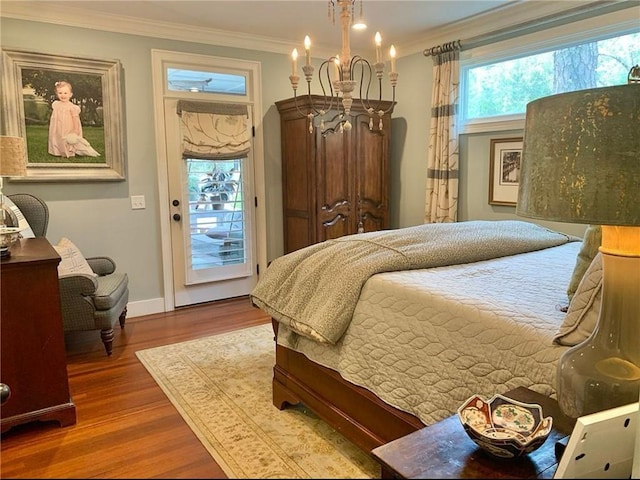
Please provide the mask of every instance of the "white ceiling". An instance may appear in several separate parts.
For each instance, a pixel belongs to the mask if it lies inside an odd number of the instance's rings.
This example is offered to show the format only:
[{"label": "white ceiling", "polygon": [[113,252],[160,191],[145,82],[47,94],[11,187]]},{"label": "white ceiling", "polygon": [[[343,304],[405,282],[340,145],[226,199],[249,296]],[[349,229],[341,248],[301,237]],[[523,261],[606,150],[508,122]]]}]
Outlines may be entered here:
[{"label": "white ceiling", "polygon": [[[169,38],[177,38],[250,48],[258,46],[267,51],[290,52],[293,47],[301,48],[305,34],[310,36],[314,47],[339,53],[341,42],[338,10],[334,26],[328,15],[328,2],[324,0],[300,0],[294,1],[264,0],[260,1],[238,0],[67,0],[55,1],[1,0],[0,15],[10,17],[149,35],[165,34]],[[373,49],[373,35],[380,30],[385,48],[394,43],[400,56],[430,47],[429,40],[435,32],[457,31],[472,35],[483,25],[487,31],[556,11],[561,11],[595,2],[591,0],[437,0],[363,0],[363,17],[369,26],[366,32],[351,32],[352,53]],[[478,15],[486,21],[474,22],[475,30],[464,30],[465,20]],[[355,15],[359,16],[361,0],[356,0]],[[444,41],[453,41],[461,37],[444,37]]]}]

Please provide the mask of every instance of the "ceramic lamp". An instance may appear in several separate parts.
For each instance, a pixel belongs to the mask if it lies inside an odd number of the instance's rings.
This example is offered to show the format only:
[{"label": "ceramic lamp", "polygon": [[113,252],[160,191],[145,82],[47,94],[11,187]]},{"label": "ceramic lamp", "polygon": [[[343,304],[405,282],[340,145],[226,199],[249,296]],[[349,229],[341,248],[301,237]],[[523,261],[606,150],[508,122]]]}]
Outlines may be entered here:
[{"label": "ceramic lamp", "polygon": [[14,219],[15,215],[5,207],[4,196],[2,192],[3,182],[3,177],[24,176],[26,172],[26,158],[25,143],[23,137],[7,136],[0,136],[0,258],[7,258],[10,254],[9,247],[16,240],[19,231],[17,223]]},{"label": "ceramic lamp", "polygon": [[567,350],[560,359],[557,372],[557,393],[560,406],[564,413],[573,418],[638,401],[640,388],[640,83],[630,83],[626,85],[582,90],[545,97],[527,104],[520,182],[516,213],[522,216],[553,221],[601,225],[603,271],[602,298],[598,321],[593,333],[586,341]]},{"label": "ceramic lamp", "polygon": [[4,177],[24,176],[26,173],[26,156],[25,143],[23,137],[7,136],[0,136],[0,202],[2,218],[0,218],[0,225],[7,225],[7,220],[9,217],[9,213],[5,211],[2,190]]}]

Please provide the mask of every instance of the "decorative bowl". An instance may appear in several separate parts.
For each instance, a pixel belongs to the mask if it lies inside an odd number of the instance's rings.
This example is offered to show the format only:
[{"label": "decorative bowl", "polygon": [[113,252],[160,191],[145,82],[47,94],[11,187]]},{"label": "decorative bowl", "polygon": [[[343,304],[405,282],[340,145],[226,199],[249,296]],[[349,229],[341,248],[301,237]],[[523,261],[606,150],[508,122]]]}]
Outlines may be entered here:
[{"label": "decorative bowl", "polygon": [[457,412],[464,429],[471,439],[480,447],[494,456],[504,458],[513,458],[525,455],[537,449],[544,443],[552,429],[552,417],[543,418],[543,412],[540,405],[523,403],[496,393],[489,401],[477,395],[473,395],[460,406]]},{"label": "decorative bowl", "polygon": [[0,247],[5,248],[9,247],[19,239],[21,228],[16,227],[12,227],[0,226]]}]

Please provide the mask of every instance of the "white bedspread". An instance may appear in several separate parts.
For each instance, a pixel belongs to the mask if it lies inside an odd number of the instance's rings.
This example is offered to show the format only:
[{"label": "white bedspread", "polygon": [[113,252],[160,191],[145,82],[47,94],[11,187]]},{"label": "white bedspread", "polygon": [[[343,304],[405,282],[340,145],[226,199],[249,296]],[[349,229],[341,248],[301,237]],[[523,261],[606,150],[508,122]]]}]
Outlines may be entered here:
[{"label": "white bedspread", "polygon": [[343,337],[334,345],[321,344],[297,334],[280,323],[278,343],[301,352],[314,361],[340,372],[345,379],[369,389],[386,402],[418,417],[427,425],[453,414],[460,404],[474,393],[490,396],[524,385],[546,395],[555,395],[555,371],[558,358],[568,348],[554,344],[552,340],[565,315],[557,306],[567,304],[566,290],[581,242],[571,242],[564,245],[537,251],[468,264],[417,270],[382,273],[372,276],[364,285],[351,322]]}]

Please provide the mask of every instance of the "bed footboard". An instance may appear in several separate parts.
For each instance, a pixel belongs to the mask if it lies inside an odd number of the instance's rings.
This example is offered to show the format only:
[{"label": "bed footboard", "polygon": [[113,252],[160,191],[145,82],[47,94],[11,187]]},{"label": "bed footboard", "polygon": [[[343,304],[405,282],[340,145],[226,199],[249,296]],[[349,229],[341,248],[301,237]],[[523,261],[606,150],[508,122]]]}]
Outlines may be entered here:
[{"label": "bed footboard", "polygon": [[[418,418],[385,403],[368,390],[344,380],[337,372],[312,362],[304,355],[276,343],[276,363],[274,367],[273,386],[273,403],[280,411],[290,405],[301,403],[358,446],[369,453],[374,448],[424,427],[423,423]],[[273,321],[274,332],[277,339],[277,322]]]}]

